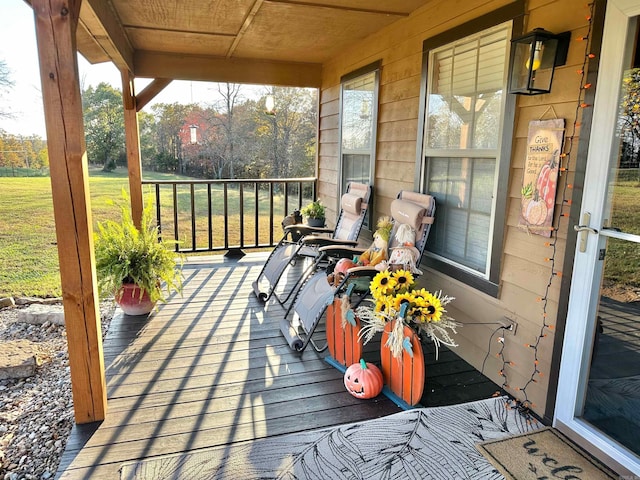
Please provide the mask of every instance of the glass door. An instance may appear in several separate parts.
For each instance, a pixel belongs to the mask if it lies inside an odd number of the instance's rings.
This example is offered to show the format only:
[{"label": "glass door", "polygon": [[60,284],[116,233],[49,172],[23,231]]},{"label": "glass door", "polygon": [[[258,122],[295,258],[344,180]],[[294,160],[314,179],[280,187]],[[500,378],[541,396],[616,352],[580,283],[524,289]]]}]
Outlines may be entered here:
[{"label": "glass door", "polygon": [[609,132],[609,136],[592,134],[585,183],[580,225],[576,226],[578,237],[558,392],[555,423],[565,426],[636,474],[640,473],[640,322],[640,54],[638,47],[638,18],[640,2],[614,0],[608,4],[600,66],[596,98],[592,132]]}]

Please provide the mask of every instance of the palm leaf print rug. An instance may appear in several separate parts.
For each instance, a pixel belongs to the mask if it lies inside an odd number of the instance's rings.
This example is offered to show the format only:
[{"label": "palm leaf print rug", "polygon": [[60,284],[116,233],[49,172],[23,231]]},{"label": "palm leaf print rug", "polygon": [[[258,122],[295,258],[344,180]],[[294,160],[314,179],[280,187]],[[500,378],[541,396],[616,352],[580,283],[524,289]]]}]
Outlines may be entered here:
[{"label": "palm leaf print rug", "polygon": [[451,406],[415,409],[376,419],[324,429],[261,439],[245,443],[192,451],[181,454],[149,458],[121,466],[121,480],[182,479],[288,479],[495,479],[503,478],[493,465],[475,448],[475,444],[533,431],[541,427],[536,421],[529,422],[515,409],[506,408],[505,398],[497,398]]}]

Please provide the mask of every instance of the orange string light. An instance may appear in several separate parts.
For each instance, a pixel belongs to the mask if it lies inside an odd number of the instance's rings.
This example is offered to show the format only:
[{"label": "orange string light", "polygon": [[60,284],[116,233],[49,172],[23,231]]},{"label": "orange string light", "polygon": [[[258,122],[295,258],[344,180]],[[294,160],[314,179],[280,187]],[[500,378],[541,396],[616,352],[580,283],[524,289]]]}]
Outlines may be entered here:
[{"label": "orange string light", "polygon": [[[565,205],[572,206],[571,195],[568,191],[573,189],[573,183],[565,182],[563,188],[561,199],[557,203],[559,210],[554,218],[550,227],[545,227],[545,231],[550,231],[549,238],[543,245],[554,249],[548,255],[544,257],[544,261],[550,263],[550,270],[549,279],[544,295],[536,298],[536,302],[541,303],[542,324],[538,335],[535,339],[535,343],[523,343],[524,347],[532,350],[534,365],[528,378],[522,385],[509,385],[507,375],[509,371],[507,366],[515,366],[514,362],[506,360],[503,354],[505,346],[505,339],[503,339],[501,349],[497,356],[503,360],[502,368],[498,371],[503,378],[502,393],[519,392],[516,399],[510,402],[518,411],[524,415],[527,423],[531,423],[533,416],[529,410],[537,406],[530,401],[527,392],[527,387],[533,383],[539,383],[545,374],[539,370],[539,347],[542,340],[547,337],[547,329],[553,331],[555,327],[547,322],[550,315],[548,303],[549,295],[555,278],[562,278],[562,271],[556,270],[556,251],[561,219],[570,217],[570,212],[565,210]],[[587,5],[589,11],[586,18],[589,23],[588,31],[583,35],[577,37],[577,41],[585,41],[583,57],[583,65],[575,71],[581,76],[573,124],[573,130],[565,132],[564,142],[557,167],[559,173],[569,172],[571,156],[575,144],[579,139],[578,127],[582,127],[578,119],[583,114],[579,111],[593,106],[587,93],[593,84],[587,82],[585,73],[590,59],[595,59],[596,55],[590,52],[590,40],[593,26],[591,21],[596,4],[592,3]],[[513,393],[512,398],[517,394]]]}]

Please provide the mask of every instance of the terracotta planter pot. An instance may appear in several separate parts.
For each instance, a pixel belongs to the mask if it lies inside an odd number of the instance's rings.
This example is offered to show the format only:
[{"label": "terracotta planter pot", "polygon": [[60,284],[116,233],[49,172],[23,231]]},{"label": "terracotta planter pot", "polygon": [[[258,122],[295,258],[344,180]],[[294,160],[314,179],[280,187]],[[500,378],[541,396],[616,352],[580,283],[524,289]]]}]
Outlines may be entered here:
[{"label": "terracotta planter pot", "polygon": [[327,308],[326,329],[328,347],[330,354],[336,362],[346,367],[359,362],[362,357],[362,353],[363,347],[362,343],[358,338],[358,334],[360,330],[360,320],[356,317],[356,325],[354,326],[347,322],[343,330],[342,321],[341,303],[340,299],[335,299],[333,303]]},{"label": "terracotta planter pot", "polygon": [[414,405],[418,404],[422,396],[425,382],[425,365],[423,352],[419,337],[411,327],[405,325],[403,335],[409,338],[411,342],[413,357],[404,349],[401,357],[395,358],[388,347],[385,344],[393,327],[394,322],[388,322],[382,335],[381,350],[381,357],[382,371],[385,384],[391,391],[409,405]]},{"label": "terracotta planter pot", "polygon": [[144,291],[141,298],[140,294],[141,290],[136,284],[123,284],[116,296],[116,301],[125,314],[133,316],[148,315],[153,310],[155,303],[150,300],[148,292]]}]

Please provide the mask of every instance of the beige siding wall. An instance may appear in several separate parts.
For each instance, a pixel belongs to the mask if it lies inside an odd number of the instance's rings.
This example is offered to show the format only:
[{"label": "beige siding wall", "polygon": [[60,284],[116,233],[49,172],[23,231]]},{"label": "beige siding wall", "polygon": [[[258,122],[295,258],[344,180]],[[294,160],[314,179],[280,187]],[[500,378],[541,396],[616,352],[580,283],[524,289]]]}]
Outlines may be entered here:
[{"label": "beige siding wall", "polygon": [[[499,297],[493,298],[437,272],[430,272],[421,278],[421,283],[429,288],[442,290],[457,298],[449,310],[455,318],[467,325],[459,330],[457,352],[479,370],[487,353],[490,337],[497,325],[473,325],[497,322],[507,315],[518,322],[517,333],[505,336],[505,358],[512,363],[506,370],[510,394],[522,396],[518,389],[530,379],[534,368],[533,350],[524,345],[537,343],[543,321],[542,297],[550,280],[551,266],[545,259],[553,255],[545,237],[527,234],[518,228],[521,189],[528,125],[531,120],[556,116],[566,119],[568,133],[573,125],[580,84],[576,71],[582,64],[585,43],[572,40],[567,65],[557,69],[552,94],[518,98],[513,148],[510,171],[504,247],[501,265]],[[510,2],[502,0],[487,2],[479,0],[437,1],[364,40],[323,66],[323,78],[320,101],[319,195],[333,208],[338,174],[338,137],[340,77],[358,68],[378,60],[382,61],[379,103],[377,150],[374,192],[375,197],[374,218],[388,212],[390,203],[400,189],[413,189],[414,185],[422,63],[422,41],[499,8]],[[530,0],[525,21],[525,32],[539,26],[556,33],[571,30],[573,39],[586,33],[588,12],[584,2],[571,0]],[[554,339],[553,330],[545,329],[538,352],[540,376],[535,376],[536,382],[527,387],[527,395],[537,413],[544,414],[548,377]],[[560,292],[560,280],[556,277],[552,280],[547,306],[548,323],[555,324]],[[503,384],[499,372],[502,364],[494,354],[500,347],[494,340],[484,372],[498,384]],[[556,255],[556,270],[562,265],[567,226],[562,220]],[[565,184],[566,174],[559,181],[559,193]]]}]

